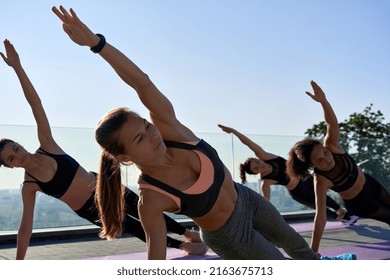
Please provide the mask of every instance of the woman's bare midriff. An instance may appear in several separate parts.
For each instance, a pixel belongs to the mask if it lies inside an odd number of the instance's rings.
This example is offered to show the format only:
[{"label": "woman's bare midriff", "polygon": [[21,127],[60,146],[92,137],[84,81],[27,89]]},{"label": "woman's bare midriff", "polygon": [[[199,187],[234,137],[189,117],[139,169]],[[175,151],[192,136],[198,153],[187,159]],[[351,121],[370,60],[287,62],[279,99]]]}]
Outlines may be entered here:
[{"label": "woman's bare midriff", "polygon": [[347,190],[339,193],[342,199],[348,200],[352,199],[358,195],[363,188],[363,187],[365,183],[365,178],[363,173],[361,169],[359,168],[358,178],[357,179],[353,186]]},{"label": "woman's bare midriff", "polygon": [[60,199],[62,201],[68,205],[71,209],[76,210],[80,209],[91,196],[91,195],[95,189],[96,185],[96,177],[92,172],[88,172],[80,166],[75,176],[75,178],[71,185],[67,191]]},{"label": "woman's bare midriff", "polygon": [[214,231],[222,227],[227,221],[230,217],[235,207],[237,200],[237,193],[235,189],[234,184],[230,176],[227,176],[223,185],[221,188],[220,193],[216,202],[212,209],[205,215],[198,218],[194,218],[194,221],[204,230],[210,232]]},{"label": "woman's bare midriff", "polygon": [[296,188],[299,182],[300,181],[298,177],[292,177],[294,178],[290,178],[290,180],[288,184],[286,186],[287,190],[290,191]]}]

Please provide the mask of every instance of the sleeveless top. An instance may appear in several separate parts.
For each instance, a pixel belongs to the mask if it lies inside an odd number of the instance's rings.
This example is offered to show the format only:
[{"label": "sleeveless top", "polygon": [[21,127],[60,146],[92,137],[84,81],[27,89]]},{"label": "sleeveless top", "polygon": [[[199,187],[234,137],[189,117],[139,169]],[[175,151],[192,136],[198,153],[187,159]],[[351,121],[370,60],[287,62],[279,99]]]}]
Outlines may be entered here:
[{"label": "sleeveless top", "polygon": [[266,176],[262,176],[262,179],[268,179],[276,181],[278,184],[286,186],[289,183],[290,179],[287,175],[286,170],[286,160],[283,158],[278,156],[277,158],[272,159],[264,161],[272,166],[272,172]]},{"label": "sleeveless top", "polygon": [[342,154],[332,154],[335,162],[335,166],[331,170],[327,171],[322,171],[315,168],[313,173],[321,175],[328,179],[332,182],[334,186],[332,190],[336,192],[340,192],[350,189],[356,181],[358,177],[358,169],[357,165],[354,160],[350,155],[346,153]]},{"label": "sleeveless top", "polygon": [[192,218],[200,217],[208,213],[214,205],[218,197],[220,190],[225,178],[224,166],[217,153],[216,150],[203,140],[201,140],[195,145],[181,142],[171,141],[165,141],[166,147],[181,149],[192,150],[199,156],[201,164],[201,169],[200,174],[196,182],[186,190],[182,191],[176,189],[164,183],[145,174],[140,174],[140,178],[149,184],[140,184],[139,189],[150,189],[166,195],[174,200],[180,209],[174,213],[185,215]]},{"label": "sleeveless top", "polygon": [[53,197],[58,198],[62,197],[66,192],[70,186],[73,180],[80,165],[77,161],[70,156],[66,154],[54,154],[47,152],[40,147],[36,152],[48,156],[55,160],[57,164],[57,169],[52,179],[47,182],[43,182],[37,179],[30,174],[26,172],[26,174],[33,178],[36,181],[23,181],[26,182],[30,182],[35,183],[41,188],[44,193]]}]

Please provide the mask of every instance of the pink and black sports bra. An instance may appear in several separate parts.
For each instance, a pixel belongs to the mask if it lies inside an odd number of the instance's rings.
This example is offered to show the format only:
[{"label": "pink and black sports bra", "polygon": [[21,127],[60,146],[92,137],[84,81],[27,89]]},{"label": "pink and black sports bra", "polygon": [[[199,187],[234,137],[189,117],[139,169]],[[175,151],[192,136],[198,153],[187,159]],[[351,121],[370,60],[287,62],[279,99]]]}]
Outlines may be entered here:
[{"label": "pink and black sports bra", "polygon": [[181,214],[193,218],[202,216],[208,213],[214,205],[218,197],[220,190],[225,178],[224,165],[220,159],[215,149],[203,140],[200,140],[196,145],[173,141],[165,141],[166,146],[172,148],[192,150],[199,156],[201,163],[201,172],[196,182],[189,188],[183,191],[180,191],[164,183],[145,174],[140,174],[140,178],[149,184],[140,184],[138,188],[145,189],[150,189],[164,194],[171,198],[175,201],[179,208],[176,214]]}]

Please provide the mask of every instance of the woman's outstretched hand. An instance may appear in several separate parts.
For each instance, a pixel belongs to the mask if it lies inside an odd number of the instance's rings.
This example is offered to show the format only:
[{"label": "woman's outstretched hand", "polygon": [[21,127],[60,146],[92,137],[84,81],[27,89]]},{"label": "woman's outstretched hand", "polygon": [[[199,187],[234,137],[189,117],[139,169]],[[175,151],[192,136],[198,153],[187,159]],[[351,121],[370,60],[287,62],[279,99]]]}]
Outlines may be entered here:
[{"label": "woman's outstretched hand", "polygon": [[228,133],[233,133],[234,131],[235,130],[229,127],[225,126],[224,126],[220,124],[217,125],[225,132]]},{"label": "woman's outstretched hand", "polygon": [[60,6],[59,9],[57,7],[53,7],[52,10],[58,17],[63,23],[63,29],[68,35],[72,41],[79,45],[92,47],[97,45],[101,39],[91,31],[78,17],[72,8],[68,11],[62,6]]},{"label": "woman's outstretched hand", "polygon": [[305,93],[309,96],[314,100],[321,103],[324,101],[326,101],[326,97],[325,94],[321,88],[313,81],[311,81],[311,85],[313,89],[313,94],[307,91]]},{"label": "woman's outstretched hand", "polygon": [[13,67],[20,65],[20,61],[19,56],[14,47],[8,39],[4,40],[4,43],[6,54],[0,52],[0,54],[4,61],[8,66]]}]

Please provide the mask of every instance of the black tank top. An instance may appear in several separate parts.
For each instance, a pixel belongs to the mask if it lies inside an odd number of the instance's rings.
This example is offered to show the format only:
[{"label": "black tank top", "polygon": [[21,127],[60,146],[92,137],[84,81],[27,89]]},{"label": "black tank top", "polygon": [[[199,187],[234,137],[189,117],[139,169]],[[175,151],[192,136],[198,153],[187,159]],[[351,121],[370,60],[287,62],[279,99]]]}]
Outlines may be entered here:
[{"label": "black tank top", "polygon": [[331,170],[327,171],[322,171],[314,168],[314,173],[321,175],[328,179],[332,182],[334,186],[332,190],[336,192],[341,192],[346,190],[353,186],[357,179],[358,175],[358,169],[357,165],[354,160],[350,155],[346,153],[342,154],[332,154],[335,162],[335,166]]},{"label": "black tank top", "polygon": [[26,174],[33,178],[36,181],[24,181],[27,182],[32,182],[37,184],[41,188],[44,193],[53,197],[58,198],[62,197],[66,192],[70,186],[73,180],[80,165],[77,161],[70,156],[66,154],[54,154],[47,152],[40,147],[36,152],[48,156],[55,160],[57,164],[57,168],[56,172],[51,180],[47,182],[40,181],[30,174],[26,172]]},{"label": "black tank top", "polygon": [[[165,141],[166,147],[191,150],[198,150],[205,154],[211,162],[214,169],[213,174],[214,179],[212,184],[205,192],[198,194],[186,194],[164,183],[145,174],[141,174],[140,178],[151,185],[156,187],[180,199],[180,211],[176,212],[176,214],[181,214],[193,218],[202,216],[208,213],[214,205],[219,195],[220,190],[225,178],[224,166],[217,153],[218,152],[202,139],[198,144],[194,145],[180,142],[170,141]],[[202,166],[200,171],[203,172]]]},{"label": "black tank top", "polygon": [[290,179],[287,175],[286,172],[286,161],[283,157],[279,157],[269,160],[264,161],[272,166],[272,172],[266,176],[262,176],[262,179],[266,179],[275,180],[278,184],[286,186],[289,183]]}]

